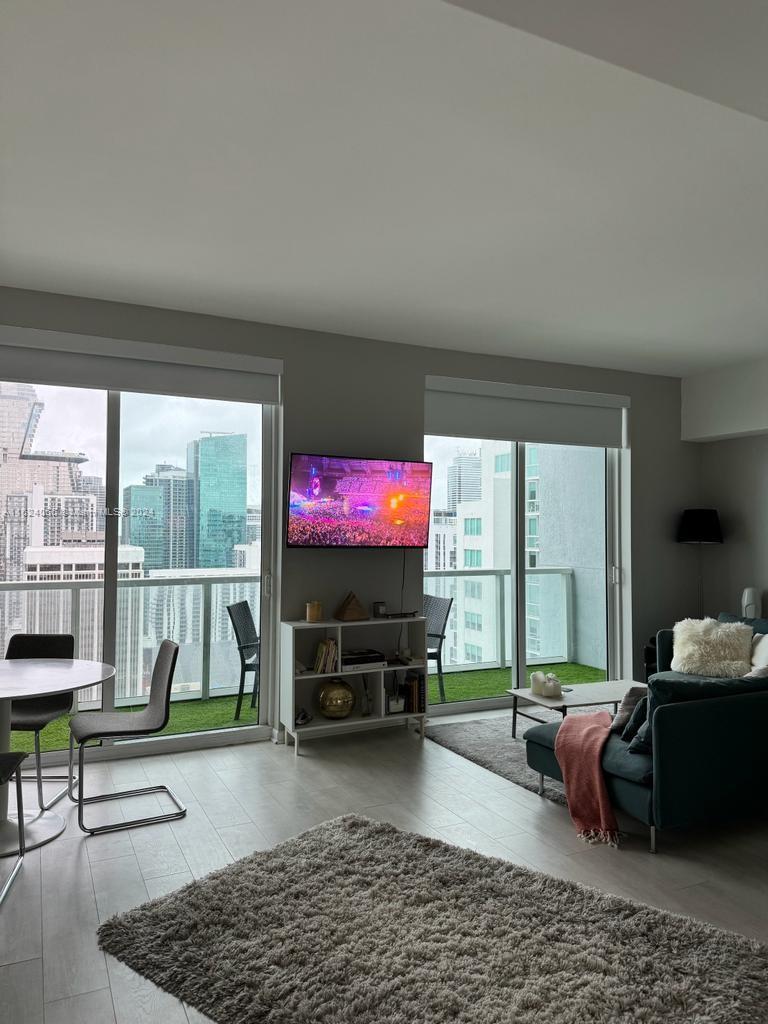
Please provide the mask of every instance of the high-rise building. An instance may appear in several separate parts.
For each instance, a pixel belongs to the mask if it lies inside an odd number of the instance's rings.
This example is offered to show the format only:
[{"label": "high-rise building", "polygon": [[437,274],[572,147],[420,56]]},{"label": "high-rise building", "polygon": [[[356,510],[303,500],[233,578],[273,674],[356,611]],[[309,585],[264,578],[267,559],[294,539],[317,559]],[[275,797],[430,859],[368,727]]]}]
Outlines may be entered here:
[{"label": "high-rise building", "polygon": [[99,476],[93,475],[82,474],[79,483],[79,489],[81,493],[93,496],[96,500],[96,529],[100,531],[105,531],[106,503],[106,487],[103,478]]},{"label": "high-rise building", "polygon": [[457,452],[448,468],[447,491],[447,500],[448,510],[452,515],[456,514],[457,505],[462,502],[480,500],[482,487],[481,455],[476,452]]},{"label": "high-rise building", "polygon": [[162,489],[163,496],[163,511],[166,551],[166,560],[163,568],[187,568],[194,567],[194,546],[195,524],[193,513],[193,483],[187,469],[167,463],[155,465],[154,472],[144,477],[144,484]]},{"label": "high-rise building", "polygon": [[192,483],[185,469],[169,464],[157,464],[153,472],[144,476],[144,483],[126,486],[123,491],[123,504],[122,541],[145,547],[146,556],[144,563],[146,570],[165,569],[183,569],[193,566],[193,545],[194,525],[192,499]]},{"label": "high-rise building", "polygon": [[[91,547],[43,546],[26,547],[24,580],[44,583],[69,581],[81,583],[93,580],[93,586],[81,587],[76,590],[45,588],[25,592],[25,629],[31,632],[69,632],[71,628],[71,601],[77,600],[77,630],[78,656],[90,660],[102,660],[104,553],[103,543]],[[142,628],[144,589],[118,587],[116,669],[116,697],[136,696],[142,692]],[[118,581],[143,578],[143,551],[140,547],[120,545],[118,549]],[[81,694],[81,702],[95,696]]]},{"label": "high-rise building", "polygon": [[123,490],[123,499],[122,540],[124,544],[134,545],[144,549],[144,570],[164,568],[168,568],[168,529],[165,515],[163,491],[158,487],[141,484],[126,486]]},{"label": "high-rise building", "polygon": [[[31,543],[30,530],[34,521],[45,517],[31,515],[34,488],[39,495],[55,496],[60,502],[63,497],[79,493],[82,477],[80,466],[89,460],[84,453],[36,450],[34,446],[35,436],[45,404],[38,400],[36,389],[31,384],[0,381],[0,580],[8,582],[23,580],[25,568],[25,550]],[[19,593],[0,593],[0,644],[3,650],[11,633],[24,628],[24,603]],[[70,506],[66,513],[77,518],[80,513]]]},{"label": "high-rise building", "polygon": [[[527,664],[555,662],[568,658],[599,668],[605,668],[605,513],[604,450],[571,446],[527,444],[523,502],[525,549],[525,635]],[[479,498],[458,501],[454,515],[434,510],[426,569],[438,571],[453,567],[466,575],[427,578],[429,592],[454,597],[446,660],[458,665],[497,664],[502,640],[508,664],[514,655],[514,596],[510,574],[514,552],[513,451],[509,442],[482,441],[478,458],[481,464]],[[455,459],[444,471],[449,479],[456,474]]]},{"label": "high-rise building", "polygon": [[[18,556],[7,551],[6,538],[6,524],[10,521],[8,499],[15,496],[31,496],[35,484],[47,495],[70,495],[80,492],[82,475],[79,467],[89,459],[84,453],[39,451],[33,449],[35,435],[44,407],[32,384],[0,382],[0,579],[8,580],[19,579],[23,569],[23,561],[18,561]],[[15,543],[13,550],[18,552],[19,545]]]},{"label": "high-rise building", "polygon": [[253,541],[248,543],[234,546],[234,559],[233,564],[236,569],[245,569],[255,573],[259,573],[261,569],[261,541]]},{"label": "high-rise building", "polygon": [[432,509],[428,547],[424,552],[424,570],[440,571],[456,568],[456,515],[446,510]]},{"label": "high-rise building", "polygon": [[234,546],[245,543],[247,515],[247,434],[220,434],[210,433],[188,443],[187,451],[187,469],[191,481],[194,530],[195,535],[194,564],[200,568],[226,568],[234,565]]},{"label": "high-rise building", "polygon": [[262,509],[258,506],[253,506],[249,505],[247,508],[246,519],[246,543],[249,544],[261,541],[262,521]]}]

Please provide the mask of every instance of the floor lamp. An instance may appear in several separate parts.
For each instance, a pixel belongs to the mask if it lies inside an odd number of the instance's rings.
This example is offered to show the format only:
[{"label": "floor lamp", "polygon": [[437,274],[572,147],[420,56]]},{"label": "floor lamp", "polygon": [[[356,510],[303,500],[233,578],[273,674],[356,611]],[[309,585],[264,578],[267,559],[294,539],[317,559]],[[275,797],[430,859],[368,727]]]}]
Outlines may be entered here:
[{"label": "floor lamp", "polygon": [[718,513],[716,509],[708,508],[691,508],[682,510],[676,538],[679,543],[693,544],[698,546],[698,590],[699,618],[703,617],[704,611],[704,596],[701,549],[702,545],[717,544],[723,544],[723,537]]}]

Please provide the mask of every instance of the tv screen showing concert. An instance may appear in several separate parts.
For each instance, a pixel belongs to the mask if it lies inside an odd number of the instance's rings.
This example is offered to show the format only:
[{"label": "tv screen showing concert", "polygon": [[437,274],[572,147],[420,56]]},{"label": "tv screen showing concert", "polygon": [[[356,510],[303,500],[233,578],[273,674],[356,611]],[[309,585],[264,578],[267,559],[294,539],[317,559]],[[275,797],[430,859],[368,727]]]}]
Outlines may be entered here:
[{"label": "tv screen showing concert", "polygon": [[432,464],[386,459],[365,459],[293,453],[291,459],[287,523],[287,546],[292,547],[363,547],[424,548],[428,546]]}]

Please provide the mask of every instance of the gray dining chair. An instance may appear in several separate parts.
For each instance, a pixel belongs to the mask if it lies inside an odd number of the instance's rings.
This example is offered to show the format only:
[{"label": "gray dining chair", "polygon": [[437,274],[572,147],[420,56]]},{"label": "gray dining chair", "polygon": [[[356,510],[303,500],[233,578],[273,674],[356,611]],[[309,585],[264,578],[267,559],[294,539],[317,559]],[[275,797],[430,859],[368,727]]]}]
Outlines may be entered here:
[{"label": "gray dining chair", "polygon": [[235,715],[235,720],[239,720],[244,693],[246,674],[253,673],[254,677],[251,707],[255,707],[259,696],[260,684],[260,639],[253,618],[249,603],[245,600],[226,606],[235,635],[241,665],[238,696]]},{"label": "gray dining chair", "polygon": [[[78,804],[78,823],[81,830],[91,834],[117,831],[144,825],[175,820],[186,816],[186,808],[170,789],[163,784],[85,797],[84,759],[85,747],[88,741],[106,738],[128,739],[132,737],[145,736],[161,731],[169,720],[171,688],[179,649],[178,645],[167,639],[162,641],[154,664],[147,707],[139,712],[80,712],[70,720],[69,760],[70,781],[69,797]],[[154,793],[166,793],[177,807],[176,811],[98,826],[88,826],[84,820],[84,805],[146,795]],[[78,744],[78,793],[74,795],[75,777],[73,771],[75,742]]]},{"label": "gray dining chair", "polygon": [[[11,730],[18,732],[32,732],[34,736],[34,751],[36,770],[34,776],[24,775],[24,780],[36,778],[38,805],[41,811],[47,811],[67,794],[66,785],[46,803],[43,792],[43,782],[68,781],[69,776],[53,774],[43,777],[41,755],[41,732],[47,725],[71,711],[73,703],[73,693],[65,693],[40,697],[13,700],[11,710]],[[44,634],[18,633],[11,636],[6,652],[6,659],[74,659],[74,637],[70,634]]]},{"label": "gray dining chair", "polygon": [[26,756],[26,753],[1,753],[0,758],[0,785],[4,785],[10,782],[15,775],[16,786],[19,845],[18,855],[14,866],[0,891],[0,905],[2,904],[22,866],[25,853],[24,815],[23,804],[21,765]]},{"label": "gray dining chair", "polygon": [[423,600],[424,614],[427,621],[427,660],[436,660],[438,672],[438,683],[441,702],[445,702],[445,695],[442,659],[442,648],[445,637],[446,628],[452,604],[454,598],[446,598],[423,594]]}]

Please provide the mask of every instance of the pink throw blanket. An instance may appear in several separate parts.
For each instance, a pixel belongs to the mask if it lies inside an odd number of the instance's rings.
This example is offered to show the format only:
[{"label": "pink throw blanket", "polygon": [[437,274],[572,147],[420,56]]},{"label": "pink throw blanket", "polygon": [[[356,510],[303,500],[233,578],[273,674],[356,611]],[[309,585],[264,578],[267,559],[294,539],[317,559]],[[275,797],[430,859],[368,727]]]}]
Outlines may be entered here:
[{"label": "pink throw blanket", "polygon": [[579,837],[589,843],[605,843],[617,847],[619,836],[617,821],[609,799],[601,765],[602,752],[610,734],[611,716],[606,710],[592,713],[566,716],[558,730],[555,742],[555,753],[563,776],[568,807]]}]

